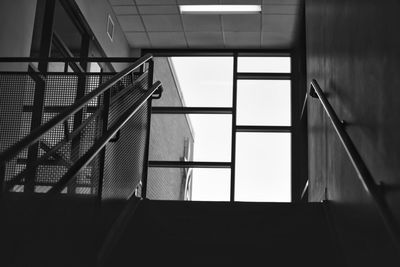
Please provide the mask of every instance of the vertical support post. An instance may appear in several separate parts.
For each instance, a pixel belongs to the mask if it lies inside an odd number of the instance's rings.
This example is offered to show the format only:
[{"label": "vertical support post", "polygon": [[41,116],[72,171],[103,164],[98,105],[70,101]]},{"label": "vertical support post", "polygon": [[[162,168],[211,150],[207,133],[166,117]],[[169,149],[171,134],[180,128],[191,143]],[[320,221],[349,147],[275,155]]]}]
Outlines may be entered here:
[{"label": "vertical support post", "polygon": [[[106,150],[106,146],[105,146],[100,153],[99,157],[99,168],[98,187],[97,194],[98,202],[101,206],[102,200],[102,194],[104,179],[105,162]],[[102,121],[102,125],[101,134],[103,135],[108,129],[109,110],[110,106],[110,89],[103,93],[103,100]]]},{"label": "vertical support post", "polygon": [[[89,52],[89,47],[90,39],[88,35],[84,34],[82,37],[80,53],[80,64],[81,68],[85,71],[87,70],[87,59]],[[71,161],[74,162],[79,159],[81,151],[81,133],[78,133],[76,137],[72,139],[71,144]],[[82,73],[78,73],[78,78],[77,89],[75,98],[75,102],[84,96],[85,96],[86,84],[86,74]],[[83,120],[83,109],[82,109],[75,113],[74,118],[73,131],[77,129],[82,124]],[[71,182],[67,189],[69,193],[74,193],[76,186],[76,179],[72,182]]]},{"label": "vertical support post", "polygon": [[230,201],[233,202],[235,201],[235,171],[236,161],[235,163],[236,155],[236,128],[237,106],[237,74],[238,66],[237,68],[238,60],[238,54],[239,53],[235,52],[233,58],[233,84],[232,109],[232,133],[231,142],[232,140],[231,149],[231,164],[230,197]]},{"label": "vertical support post", "polygon": [[[152,108],[151,110],[152,101],[151,97],[150,97],[147,104],[147,120],[146,139],[145,143],[144,160],[143,164],[142,181],[142,186],[141,197],[145,199],[147,195],[147,183],[148,173],[149,151],[150,135],[151,123],[151,118]],[[149,59],[148,76],[148,88],[152,87],[153,82],[154,62],[152,58],[150,61]]]},{"label": "vertical support post", "polygon": [[[45,6],[45,10],[41,34],[40,51],[40,61],[38,65],[39,72],[47,72],[48,64],[48,57],[50,56],[52,39],[54,21],[55,5],[55,0],[46,0]],[[34,108],[32,112],[32,115],[30,131],[32,131],[41,125],[42,121],[46,86],[44,82],[37,82],[35,86],[34,100],[33,103]],[[24,193],[33,193],[34,189],[35,179],[37,171],[37,166],[35,166],[39,150],[39,143],[37,142],[28,148],[27,163],[26,167],[29,171],[25,178]]]},{"label": "vertical support post", "polygon": [[4,192],[5,174],[6,168],[6,162],[1,162],[0,165],[0,200],[2,196],[3,196]]}]

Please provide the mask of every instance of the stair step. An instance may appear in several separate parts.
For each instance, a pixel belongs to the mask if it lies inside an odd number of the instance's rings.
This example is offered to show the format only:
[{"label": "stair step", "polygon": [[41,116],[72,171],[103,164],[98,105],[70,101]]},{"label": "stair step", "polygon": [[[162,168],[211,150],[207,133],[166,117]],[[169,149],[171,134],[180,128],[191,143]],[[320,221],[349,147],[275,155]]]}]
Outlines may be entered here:
[{"label": "stair step", "polygon": [[[340,266],[336,260],[326,262],[325,258],[331,258],[331,254],[334,248],[331,242],[321,203],[298,204],[294,203],[253,203],[197,202],[153,201],[144,201],[137,212],[116,249],[114,260],[121,266],[129,262],[133,255],[141,255],[133,262],[150,266],[166,265],[183,266],[218,266],[237,265],[294,266]],[[309,253],[313,253],[312,260]]]}]

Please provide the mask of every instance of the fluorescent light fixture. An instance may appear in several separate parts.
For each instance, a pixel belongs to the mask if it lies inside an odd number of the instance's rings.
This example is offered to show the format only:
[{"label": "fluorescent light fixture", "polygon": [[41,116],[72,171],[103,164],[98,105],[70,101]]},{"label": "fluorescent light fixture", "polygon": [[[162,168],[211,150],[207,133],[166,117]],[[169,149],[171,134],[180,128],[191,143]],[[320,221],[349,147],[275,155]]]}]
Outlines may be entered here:
[{"label": "fluorescent light fixture", "polygon": [[261,11],[261,6],[259,5],[181,5],[179,6],[181,14],[253,14],[260,13]]}]

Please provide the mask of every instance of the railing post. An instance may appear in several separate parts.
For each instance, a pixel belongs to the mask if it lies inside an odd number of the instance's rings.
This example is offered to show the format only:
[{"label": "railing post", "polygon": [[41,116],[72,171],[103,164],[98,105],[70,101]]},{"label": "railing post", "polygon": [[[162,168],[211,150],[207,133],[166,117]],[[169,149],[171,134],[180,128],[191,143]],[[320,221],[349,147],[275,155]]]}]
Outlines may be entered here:
[{"label": "railing post", "polygon": [[[145,147],[143,164],[142,179],[142,184],[141,197],[146,199],[147,195],[147,191],[148,173],[149,151],[150,140],[151,118],[151,112],[152,98],[150,97],[147,103],[147,123],[146,134]],[[151,87],[153,83],[154,62],[152,58],[150,61],[149,59],[148,74],[148,88],[152,88]]]},{"label": "railing post", "polygon": [[[80,58],[79,64],[80,68],[76,68],[78,76],[77,86],[76,89],[75,102],[85,96],[87,87],[86,84],[87,79],[85,74],[79,71],[81,70],[85,72],[87,71],[88,65],[87,59],[88,57],[90,40],[88,36],[84,36],[81,41]],[[80,156],[82,148],[82,137],[80,133],[71,141],[71,148],[70,157],[72,162],[75,162]],[[82,123],[84,119],[84,108],[74,114],[73,118],[73,130],[76,130]],[[67,190],[68,194],[74,194],[77,186],[77,181],[75,180],[69,184]]]},{"label": "railing post", "polygon": [[5,181],[6,162],[1,162],[0,165],[0,198],[4,195]]},{"label": "railing post", "polygon": [[[106,145],[101,151],[99,155],[99,172],[98,183],[97,196],[99,203],[100,204],[102,200],[102,193],[104,181],[104,171],[105,169]],[[101,135],[103,135],[108,129],[109,110],[110,104],[110,93],[111,89],[110,89],[103,93],[103,105],[101,119],[102,117],[102,124]]]},{"label": "railing post", "polygon": [[[48,64],[48,58],[50,55],[53,31],[55,8],[56,0],[46,0],[45,5],[45,14],[44,12],[40,44],[40,59],[38,66],[39,72],[47,72]],[[31,132],[42,125],[43,112],[45,97],[46,84],[41,82],[36,82],[33,103],[34,108],[32,112],[31,125],[30,130]],[[35,180],[37,172],[37,168],[34,163],[37,159],[39,151],[39,142],[37,142],[28,147],[27,161],[26,168],[29,169],[28,173],[25,178],[24,187],[24,193],[33,193],[35,189]]]}]

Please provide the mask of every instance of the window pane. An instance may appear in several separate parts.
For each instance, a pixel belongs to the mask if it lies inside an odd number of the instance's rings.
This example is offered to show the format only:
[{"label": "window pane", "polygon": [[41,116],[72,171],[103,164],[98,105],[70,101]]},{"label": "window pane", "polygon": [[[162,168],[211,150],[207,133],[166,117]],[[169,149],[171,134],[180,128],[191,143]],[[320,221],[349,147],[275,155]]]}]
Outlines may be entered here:
[{"label": "window pane", "polygon": [[290,81],[286,80],[239,80],[237,92],[238,93],[237,102],[237,125],[266,125],[289,126],[291,125],[291,85]]},{"label": "window pane", "polygon": [[291,73],[291,68],[290,57],[238,57],[238,72],[266,73]]},{"label": "window pane", "polygon": [[170,58],[155,58],[155,80],[160,80],[164,86],[163,98],[153,101],[154,106],[164,106],[211,107],[232,107],[233,69],[233,57],[172,57]]},{"label": "window pane", "polygon": [[205,201],[230,201],[230,169],[204,168],[149,168],[148,176],[147,195],[148,199],[169,200],[182,200]]},{"label": "window pane", "polygon": [[178,114],[153,114],[151,120],[150,145],[149,156],[150,160],[168,160],[181,161],[185,160],[202,161],[213,161],[230,162],[231,158],[232,115],[212,115],[192,114],[188,115]]},{"label": "window pane", "polygon": [[192,196],[192,200],[197,201],[230,201],[230,185],[231,173],[230,169],[213,169],[199,168],[197,169],[193,169],[193,181]]},{"label": "window pane", "polygon": [[291,133],[237,133],[236,146],[236,167],[235,190],[235,200],[239,201],[282,202],[291,202]]}]

